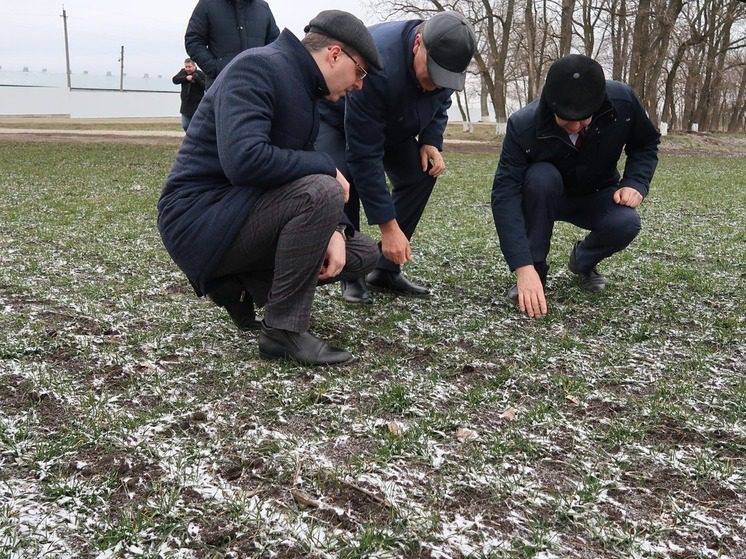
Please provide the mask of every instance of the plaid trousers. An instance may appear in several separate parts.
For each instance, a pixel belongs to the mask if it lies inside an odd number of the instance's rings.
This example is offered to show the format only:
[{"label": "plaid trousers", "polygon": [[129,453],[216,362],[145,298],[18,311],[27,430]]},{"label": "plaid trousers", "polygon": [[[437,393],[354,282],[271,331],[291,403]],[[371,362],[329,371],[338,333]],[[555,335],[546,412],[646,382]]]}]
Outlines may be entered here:
[{"label": "plaid trousers", "polygon": [[[297,332],[308,331],[311,309],[319,274],[330,238],[338,224],[342,223],[343,203],[341,187],[334,177],[319,174],[303,177],[280,187],[269,189],[259,198],[242,228],[213,275],[215,279],[237,276],[258,307],[265,306],[264,320],[271,327]],[[346,242],[347,261],[340,278],[350,279],[362,276],[374,267],[379,254],[377,244],[370,237],[357,233]]]}]

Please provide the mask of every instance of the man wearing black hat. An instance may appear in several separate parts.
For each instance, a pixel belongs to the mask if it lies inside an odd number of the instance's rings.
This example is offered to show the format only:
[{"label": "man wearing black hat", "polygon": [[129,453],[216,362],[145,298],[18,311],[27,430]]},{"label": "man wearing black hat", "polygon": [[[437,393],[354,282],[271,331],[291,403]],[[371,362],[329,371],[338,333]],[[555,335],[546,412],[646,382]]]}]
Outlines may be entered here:
[{"label": "man wearing black hat", "polygon": [[[260,328],[258,345],[261,358],[290,358],[305,364],[336,364],[351,360],[351,353],[331,346],[309,332],[310,314],[316,283],[360,277],[373,267],[379,252],[374,241],[350,228],[342,210],[350,187],[330,156],[312,149],[318,127],[318,104],[323,98],[334,102],[350,91],[360,89],[367,71],[382,68],[378,51],[364,24],[350,13],[334,10],[322,12],[312,21],[302,42],[286,29],[271,45],[242,52],[220,73],[196,110],[158,203],[158,225],[163,242],[176,264],[184,271],[199,296],[206,295],[225,310],[241,330]],[[255,305],[266,307],[261,325],[255,319]],[[328,23],[322,32],[313,25],[317,20]]]},{"label": "man wearing black hat", "polygon": [[[550,68],[540,98],[510,116],[492,191],[492,211],[503,254],[509,267],[516,274],[516,283],[507,294],[529,317],[543,317],[548,311],[545,289],[549,265],[547,259],[555,221],[565,221],[590,231],[584,239],[574,244],[567,265],[585,290],[598,291],[605,289],[606,280],[596,269],[597,263],[628,246],[639,233],[641,223],[637,208],[647,194],[656,165],[660,136],[632,89],[621,82],[605,80],[602,68],[596,61],[581,55],[568,55],[554,62]],[[616,167],[623,149],[627,155],[622,177]]]},{"label": "man wearing black hat", "polygon": [[[410,240],[421,217],[437,178],[447,169],[442,155],[443,137],[453,91],[464,89],[466,70],[472,58],[476,43],[473,30],[463,16],[455,12],[441,12],[427,21],[417,20],[383,23],[371,27],[370,31],[383,59],[385,69],[368,78],[366,87],[347,96],[344,104],[321,105],[322,122],[316,148],[333,155],[338,167],[351,182],[351,195],[345,211],[355,227],[359,228],[359,199],[363,205],[369,223],[379,226],[381,233],[381,256],[375,269],[366,278],[371,288],[412,296],[428,295],[427,289],[410,281],[401,271],[401,265],[413,258]],[[352,303],[372,302],[364,279],[343,281],[343,298]],[[387,190],[387,175],[392,185],[392,191]]]}]

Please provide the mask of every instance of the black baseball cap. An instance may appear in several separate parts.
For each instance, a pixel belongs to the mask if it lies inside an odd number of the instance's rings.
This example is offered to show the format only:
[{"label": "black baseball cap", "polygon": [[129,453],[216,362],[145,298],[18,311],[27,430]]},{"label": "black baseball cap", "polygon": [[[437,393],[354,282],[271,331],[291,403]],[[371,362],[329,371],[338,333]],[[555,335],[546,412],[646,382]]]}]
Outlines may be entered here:
[{"label": "black baseball cap", "polygon": [[356,51],[364,60],[369,69],[379,71],[383,70],[383,63],[378,50],[370,33],[364,23],[354,15],[340,10],[324,10],[312,19],[304,29],[304,33],[316,32],[338,40]]},{"label": "black baseball cap", "polygon": [[584,120],[594,114],[602,105],[606,98],[606,82],[603,70],[599,63],[585,55],[573,54],[560,58],[551,65],[548,72],[542,94],[551,111],[562,119],[570,121]]},{"label": "black baseball cap", "polygon": [[427,66],[430,79],[436,86],[460,91],[464,89],[467,68],[473,56],[476,46],[475,34],[470,24],[461,14],[451,11],[445,11],[434,16],[426,22],[422,34],[422,38],[427,54]]}]

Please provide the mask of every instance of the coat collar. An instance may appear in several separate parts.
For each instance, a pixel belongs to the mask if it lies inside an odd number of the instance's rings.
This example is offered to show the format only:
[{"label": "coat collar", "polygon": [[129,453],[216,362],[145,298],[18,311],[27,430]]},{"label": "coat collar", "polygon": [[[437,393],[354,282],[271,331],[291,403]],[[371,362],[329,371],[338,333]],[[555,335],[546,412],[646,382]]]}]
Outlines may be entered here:
[{"label": "coat collar", "polygon": [[308,92],[311,97],[325,97],[330,93],[322,73],[315,60],[310,53],[296,36],[289,29],[284,29],[275,42],[278,48],[288,53],[291,59],[296,61],[303,78],[303,82]]}]

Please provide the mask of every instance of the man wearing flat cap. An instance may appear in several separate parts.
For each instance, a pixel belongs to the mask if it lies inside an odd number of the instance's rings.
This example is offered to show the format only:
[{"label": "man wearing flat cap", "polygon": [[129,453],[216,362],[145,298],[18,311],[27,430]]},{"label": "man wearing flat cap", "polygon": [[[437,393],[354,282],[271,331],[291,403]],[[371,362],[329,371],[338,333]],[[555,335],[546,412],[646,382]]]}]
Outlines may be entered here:
[{"label": "man wearing flat cap", "polygon": [[[545,291],[549,266],[548,257],[554,222],[565,221],[589,231],[585,238],[575,243],[570,252],[568,267],[583,289],[602,291],[607,283],[596,267],[601,261],[626,248],[640,232],[641,222],[637,209],[647,194],[657,163],[657,154],[660,137],[633,90],[622,82],[605,80],[603,69],[596,61],[581,55],[567,55],[551,64],[540,98],[510,116],[492,191],[492,210],[502,252],[511,271],[515,272],[516,282],[507,295],[529,317],[543,317],[548,311]],[[621,177],[616,167],[623,151],[627,157]]]},{"label": "man wearing flat cap", "polygon": [[[441,12],[427,21],[417,20],[382,23],[369,28],[382,57],[384,69],[368,77],[365,89],[353,91],[343,103],[321,105],[322,121],[316,148],[333,155],[338,167],[351,182],[351,195],[345,211],[357,230],[359,226],[361,200],[369,223],[381,229],[381,255],[375,268],[366,278],[342,281],[344,300],[353,303],[368,303],[372,301],[367,287],[412,296],[425,296],[429,290],[409,280],[401,271],[401,265],[413,258],[410,242],[438,177],[447,169],[442,155],[443,137],[453,90],[463,90],[467,71],[476,46],[474,32],[463,16],[454,12]],[[387,184],[387,176],[392,186],[390,193]]]},{"label": "man wearing flat cap", "polygon": [[[334,10],[320,13],[310,24],[302,41],[285,29],[272,44],[240,53],[221,71],[194,115],[158,203],[158,225],[163,242],[172,258],[187,276],[198,296],[206,295],[224,309],[241,330],[259,329],[258,352],[265,359],[289,358],[304,364],[327,365],[350,361],[351,354],[326,343],[309,332],[310,315],[316,284],[341,279],[355,279],[372,269],[379,254],[374,240],[354,231],[342,212],[350,186],[329,155],[313,150],[318,128],[318,104],[323,98],[334,102],[351,91],[361,89],[366,72],[383,67],[377,49],[364,24],[350,13]],[[261,324],[255,318],[255,306],[265,306]],[[329,24],[322,30],[313,25],[318,18]]]}]

